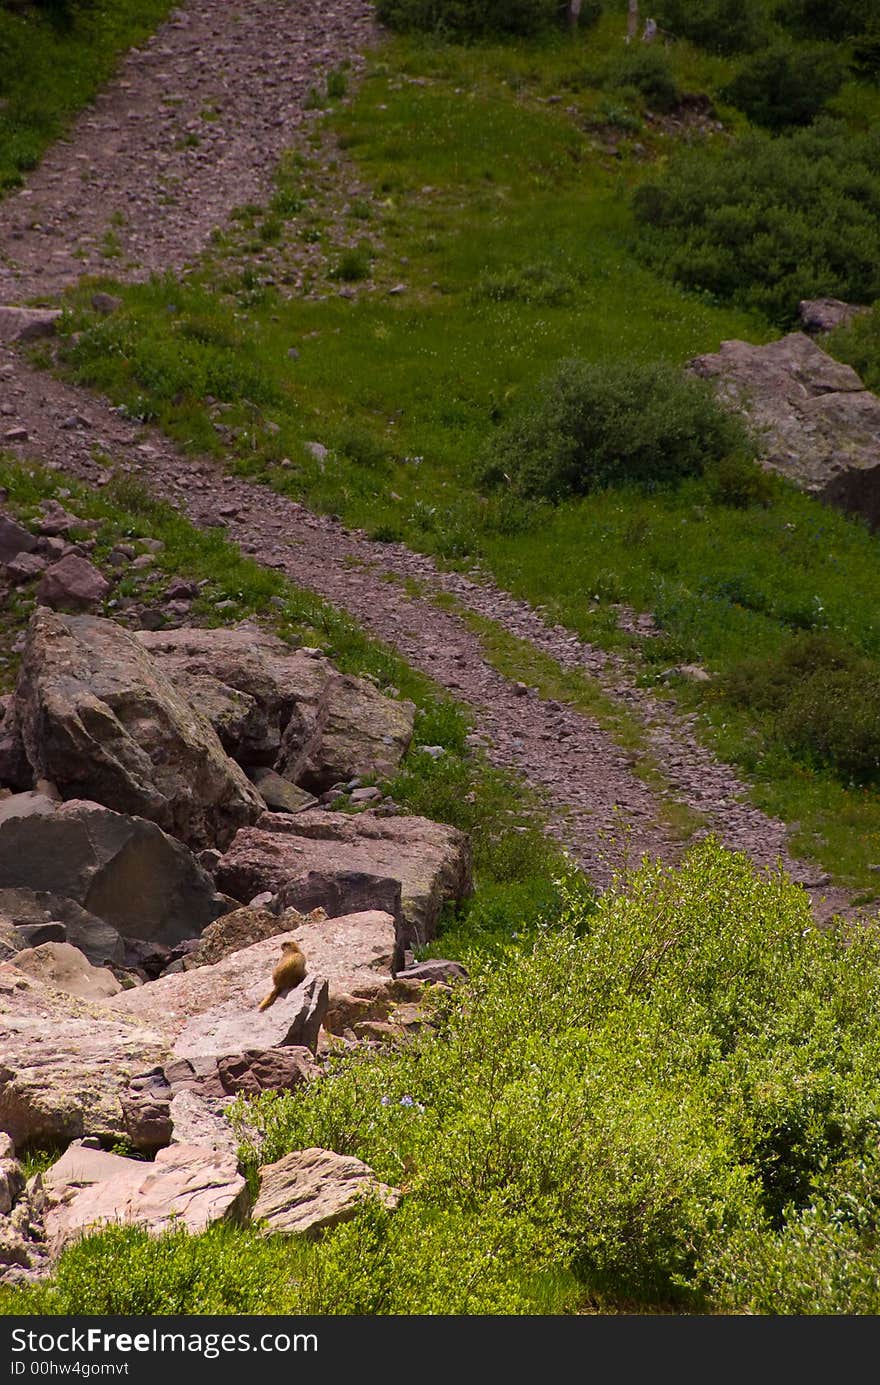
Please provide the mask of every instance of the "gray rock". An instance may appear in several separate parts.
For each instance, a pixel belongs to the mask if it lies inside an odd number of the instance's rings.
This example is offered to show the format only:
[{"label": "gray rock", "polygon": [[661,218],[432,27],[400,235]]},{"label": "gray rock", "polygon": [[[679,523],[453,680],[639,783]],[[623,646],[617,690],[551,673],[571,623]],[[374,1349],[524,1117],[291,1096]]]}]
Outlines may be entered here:
[{"label": "gray rock", "polygon": [[257,789],[269,810],[274,811],[296,813],[317,805],[317,798],[268,767],[257,766],[246,769],[248,777]]},{"label": "gray rock", "polygon": [[222,1089],[232,1095],[242,1092],[248,1095],[255,1095],[264,1090],[291,1090],[320,1076],[323,1071],[314,1060],[308,1046],[290,1046],[261,1050],[256,1048],[244,1050],[241,1054],[221,1058],[216,1065]]},{"label": "gray rock", "polygon": [[33,553],[37,546],[37,540],[35,536],[22,526],[6,515],[0,515],[0,564],[7,565],[22,553]]},{"label": "gray rock", "polygon": [[173,1128],[171,1143],[197,1145],[218,1151],[237,1161],[239,1140],[225,1116],[225,1110],[233,1098],[227,1096],[220,1098],[205,1096],[194,1090],[182,1089],[173,1096],[170,1109]]},{"label": "gray rock", "polygon": [[18,554],[6,564],[6,572],[16,582],[32,581],[43,573],[48,565],[47,559],[39,554],[35,553],[24,552]]},{"label": "gray rock", "polygon": [[308,1148],[287,1155],[275,1163],[260,1168],[260,1191],[253,1209],[253,1221],[262,1222],[265,1235],[277,1233],[313,1235],[354,1216],[365,1197],[376,1198],[387,1208],[397,1208],[401,1195],[399,1190],[380,1183],[369,1166],[353,1156],[344,1156],[319,1148]]},{"label": "gray rock", "polygon": [[108,315],[117,311],[122,305],[122,301],[119,297],[103,292],[97,292],[92,295],[90,302],[93,310],[103,315]]},{"label": "gray rock", "polygon": [[352,871],[401,883],[402,946],[425,943],[434,937],[443,903],[461,901],[472,889],[471,858],[467,837],[456,829],[417,817],[382,818],[368,811],[354,816],[312,810],[293,815],[265,814],[255,827],[240,830],[217,869],[217,886],[235,899],[248,900],[264,889],[280,895],[283,902],[303,908],[302,897],[293,886],[311,871],[350,878]]},{"label": "gray rock", "polygon": [[210,1059],[215,1062],[254,1050],[265,1050],[294,1045],[314,1050],[322,1022],[328,1007],[329,990],[327,981],[310,973],[300,985],[281,997],[269,1008],[261,1013],[256,1007],[244,1010],[234,1001],[218,1005],[190,1019],[176,1039],[173,1051],[175,1057],[191,1061]]},{"label": "gray rock", "polygon": [[108,968],[93,966],[79,949],[66,942],[48,942],[18,952],[12,960],[12,965],[45,985],[81,998],[97,1000],[115,994],[122,989],[121,984]]},{"label": "gray rock", "polygon": [[806,332],[813,334],[830,332],[841,326],[847,325],[857,317],[869,311],[867,307],[849,304],[835,298],[822,298],[814,300],[802,300],[798,306],[798,314],[801,325]]},{"label": "gray rock", "polygon": [[199,966],[212,965],[226,957],[259,941],[289,932],[302,921],[301,916],[293,910],[282,915],[261,907],[250,905],[225,914],[207,926],[201,935],[198,946],[192,954],[193,963]]},{"label": "gray rock", "polygon": [[158,940],[170,946],[197,933],[225,909],[210,877],[197,864],[186,848],[148,821],[116,813],[92,803],[72,801],[33,815],[12,817],[0,822],[0,889],[25,889],[52,894],[71,900],[124,935]]},{"label": "gray rock", "polygon": [[124,1089],[119,1092],[125,1130],[132,1145],[136,1150],[151,1154],[170,1143],[172,1132],[172,1119],[170,1109],[172,1089],[162,1066],[157,1066],[149,1070],[135,1074]]},{"label": "gray rock", "polygon": [[12,919],[25,946],[36,947],[45,942],[69,942],[79,949],[93,965],[101,967],[107,963],[123,965],[125,956],[125,943],[113,926],[91,914],[74,901],[43,891],[20,889],[0,889],[0,914]]},{"label": "gray rock", "polygon": [[44,337],[55,335],[62,313],[60,309],[32,308],[16,306],[0,306],[0,341],[7,343],[30,341]]},{"label": "gray rock", "polygon": [[430,959],[412,965],[397,973],[397,980],[410,980],[433,984],[443,984],[448,985],[467,980],[468,974],[466,968],[457,962],[444,959]]},{"label": "gray rock", "polygon": [[159,1151],[153,1164],[127,1159],[128,1167],[110,1178],[82,1188],[68,1202],[48,1210],[45,1217],[46,1237],[53,1255],[95,1226],[116,1223],[141,1225],[155,1236],[177,1227],[196,1235],[218,1220],[244,1221],[250,1201],[246,1184],[233,1157],[209,1147],[176,1144]]},{"label": "gray rock", "polygon": [[257,819],[263,804],[239,768],[227,757],[213,729],[176,691],[134,635],[110,621],[90,616],[62,616],[38,609],[31,621],[15,698],[15,713],[28,759],[35,772],[56,782],[65,798],[82,797],[149,820],[193,846],[224,845],[240,826]]},{"label": "gray rock", "polygon": [[315,793],[353,776],[388,777],[394,773],[411,740],[414,716],[413,705],[384,697],[369,682],[339,674],[319,651],[294,650],[253,625],[243,624],[231,630],[191,630],[140,632],[138,638],[160,663],[182,694],[204,709],[229,753],[243,765],[273,768],[287,780]]},{"label": "gray rock", "polygon": [[806,335],[795,333],[760,347],[737,341],[723,342],[718,353],[697,357],[689,366],[695,374],[713,380],[720,399],[744,413],[757,435],[764,465],[831,506],[863,516],[874,529],[880,526],[880,399],[866,389],[854,370],[828,356]]},{"label": "gray rock", "polygon": [[79,554],[69,553],[45,570],[36,589],[37,598],[43,604],[55,610],[76,611],[94,610],[108,597],[112,585],[93,564]]}]

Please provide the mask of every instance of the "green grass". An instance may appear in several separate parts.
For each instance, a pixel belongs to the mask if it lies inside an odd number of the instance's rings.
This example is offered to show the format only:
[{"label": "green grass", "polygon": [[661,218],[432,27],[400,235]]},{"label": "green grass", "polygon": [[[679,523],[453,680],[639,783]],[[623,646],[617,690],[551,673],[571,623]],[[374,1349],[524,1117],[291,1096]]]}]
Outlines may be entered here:
[{"label": "green grass", "polygon": [[93,0],[87,5],[73,9],[71,23],[54,22],[46,10],[30,5],[0,10],[0,191],[20,185],[24,173],[35,167],[47,146],[64,132],[72,117],[92,100],[113,71],[120,54],[149,35],[172,8],[171,0]]},{"label": "green grass", "polygon": [[[727,505],[710,478],[650,494],[609,491],[555,508],[528,506],[503,492],[482,496],[475,489],[475,458],[537,380],[564,356],[681,362],[726,338],[769,339],[769,324],[676,289],[640,262],[626,192],[675,147],[671,135],[652,125],[620,138],[622,161],[604,154],[594,125],[607,92],[590,84],[620,43],[614,15],[581,40],[468,48],[394,41],[383,48],[349,107],[328,116],[372,208],[372,290],[341,300],[333,277],[340,262],[329,250],[313,287],[321,301],[279,294],[227,246],[185,283],[163,280],[126,289],[124,311],[99,321],[87,311],[87,290],[72,300],[68,327],[81,333],[66,359],[81,380],[107,390],[135,416],[154,419],[183,442],[228,458],[230,465],[386,539],[400,539],[453,563],[478,561],[503,585],[594,642],[630,651],[649,682],[680,662],[701,662],[717,677],[703,688],[673,685],[683,704],[700,712],[700,731],[754,781],[756,802],[793,825],[793,845],[863,892],[876,891],[880,843],[880,805],[875,792],[852,788],[826,771],[797,762],[777,742],[766,718],[731,707],[720,694],[725,674],[747,655],[776,653],[802,629],[831,629],[858,650],[880,655],[872,593],[880,583],[878,543],[860,527],[775,482],[766,505]],[[284,223],[278,252],[295,258],[303,226],[329,232],[346,204],[346,171],[298,154],[280,170],[275,214]],[[715,89],[731,77],[732,65],[682,44],[671,50],[676,79],[685,90]],[[637,643],[618,631],[612,605],[618,601],[657,615],[661,637]],[[304,446],[321,441],[330,455],[318,462]],[[631,156],[635,140],[643,141],[649,159]],[[386,288],[403,281],[407,293],[389,298]]]}]

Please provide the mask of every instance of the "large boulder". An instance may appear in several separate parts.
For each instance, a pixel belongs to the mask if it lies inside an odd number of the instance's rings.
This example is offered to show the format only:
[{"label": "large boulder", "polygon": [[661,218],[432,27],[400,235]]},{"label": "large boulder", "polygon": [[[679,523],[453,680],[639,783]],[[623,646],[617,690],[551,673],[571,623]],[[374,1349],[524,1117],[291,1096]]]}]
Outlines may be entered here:
[{"label": "large boulder", "polygon": [[159,1151],[153,1163],[125,1159],[126,1168],[117,1167],[110,1177],[86,1184],[68,1200],[46,1210],[45,1234],[53,1255],[96,1226],[118,1223],[141,1226],[154,1235],[179,1227],[195,1235],[219,1220],[245,1221],[251,1201],[244,1177],[239,1173],[234,1156],[210,1147],[175,1144]]},{"label": "large boulder", "polygon": [[91,562],[80,554],[70,552],[44,571],[36,590],[37,599],[43,604],[56,610],[79,611],[90,611],[95,609],[109,596],[111,584]]},{"label": "large boulder", "polygon": [[[302,919],[296,911],[286,911],[282,914],[276,914],[265,908],[244,907],[224,915],[209,925],[202,934],[198,946],[186,959],[188,967],[210,965],[257,942],[291,931]],[[2,895],[0,895],[0,908],[2,908]]]},{"label": "large boulder", "polygon": [[12,960],[12,964],[27,975],[35,978],[48,987],[88,1000],[99,1000],[118,993],[123,987],[108,968],[93,966],[81,951],[67,942],[47,942],[36,947],[21,950]]},{"label": "large boulder", "polygon": [[[38,945],[47,941],[65,941],[79,949],[94,966],[101,967],[108,963],[123,966],[126,953],[125,942],[115,927],[84,909],[73,900],[33,889],[0,889],[0,916],[10,920],[19,932],[22,947]],[[46,937],[46,930],[60,925],[64,935],[59,938]]]},{"label": "large boulder", "polygon": [[381,1183],[367,1164],[352,1156],[342,1156],[332,1151],[313,1147],[288,1154],[275,1163],[260,1168],[260,1191],[253,1209],[253,1221],[261,1223],[265,1234],[275,1233],[312,1235],[353,1217],[366,1198],[376,1199],[387,1208],[396,1209],[401,1197],[399,1190]]},{"label": "large boulder", "polygon": [[58,1144],[88,1135],[110,1140],[129,1136],[121,1099],[132,1079],[146,1067],[167,1061],[168,1040],[149,1023],[107,1011],[105,1002],[87,1002],[44,987],[11,964],[0,964],[0,1131],[8,1132],[17,1147]]},{"label": "large boulder", "polygon": [[261,799],[238,766],[226,755],[212,726],[181,696],[134,635],[109,620],[91,616],[64,616],[39,608],[30,624],[15,699],[15,716],[29,761],[36,775],[55,782],[65,798],[88,798],[121,812],[145,818],[193,846],[224,845],[239,827],[255,820],[263,809]]},{"label": "large boulder", "polygon": [[31,341],[40,338],[54,335],[62,315],[62,309],[38,308],[2,305],[0,309],[0,341],[6,343]]},{"label": "large boulder", "polygon": [[743,412],[758,435],[763,464],[821,500],[837,508],[863,516],[874,529],[880,526],[880,399],[865,388],[854,369],[835,360],[802,333],[792,333],[779,340],[758,347],[742,341],[724,341],[718,352],[694,358],[689,367],[695,374],[714,381],[719,398]]},{"label": "large boulder", "polygon": [[[7,799],[2,806],[7,815],[0,823],[0,890],[22,888],[71,900],[124,935],[155,940],[171,945],[196,935],[227,907],[208,875],[181,843],[160,830],[153,822],[127,816],[92,803],[74,801],[58,805],[46,798],[36,811],[11,814],[15,799]],[[29,802],[25,807],[33,810],[35,795],[18,795]]]},{"label": "large boulder", "polygon": [[244,765],[273,767],[288,780],[317,793],[355,776],[387,777],[395,772],[411,741],[414,717],[413,704],[384,697],[369,681],[340,674],[325,657],[293,648],[249,623],[225,630],[193,629],[140,633],[138,637],[186,698],[197,700],[214,725],[228,753]]},{"label": "large boulder", "polygon": [[[334,875],[342,879],[359,872],[380,881],[398,881],[401,889],[401,944],[408,947],[434,938],[440,913],[445,902],[458,902],[472,890],[471,857],[467,836],[456,829],[418,817],[380,817],[371,812],[349,815],[312,810],[293,815],[265,814],[255,826],[241,830],[218,865],[215,876],[218,887],[232,897],[246,902],[265,890],[278,895],[282,904],[304,909],[322,906],[335,912]],[[315,893],[309,873],[320,875],[327,884],[327,903]]]}]

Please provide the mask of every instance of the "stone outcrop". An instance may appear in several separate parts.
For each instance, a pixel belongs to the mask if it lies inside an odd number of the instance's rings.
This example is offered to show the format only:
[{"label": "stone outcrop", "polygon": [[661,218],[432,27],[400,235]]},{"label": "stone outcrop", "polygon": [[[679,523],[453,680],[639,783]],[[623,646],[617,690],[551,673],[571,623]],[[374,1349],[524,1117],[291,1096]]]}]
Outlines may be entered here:
[{"label": "stone outcrop", "polygon": [[211,725],[179,694],[132,634],[110,621],[90,616],[64,616],[40,609],[30,624],[15,700],[15,714],[28,759],[37,776],[53,780],[65,798],[89,798],[119,812],[145,818],[193,846],[224,845],[239,827],[255,820],[263,809],[261,800],[239,767],[226,755]]},{"label": "stone outcrop", "polygon": [[[223,915],[205,929],[197,947],[186,960],[190,966],[212,965],[233,953],[238,952],[254,943],[289,932],[303,920],[296,911],[288,910],[280,914],[272,912],[266,908],[245,907]],[[2,909],[2,896],[0,896],[0,909]]]},{"label": "stone outcrop", "polygon": [[173,1047],[173,1057],[186,1060],[195,1066],[209,1060],[215,1063],[249,1052],[260,1052],[294,1044],[314,1051],[320,1028],[328,1007],[328,982],[310,973],[301,984],[278,999],[265,1011],[259,1011],[258,1004],[244,1008],[238,1000],[226,1001],[191,1017],[176,1037]]},{"label": "stone outcrop", "polygon": [[689,364],[695,374],[712,380],[721,399],[744,413],[757,435],[763,464],[829,505],[864,517],[872,528],[880,527],[880,399],[865,388],[855,370],[833,359],[803,333],[793,333],[779,340],[758,347],[742,341],[723,341],[719,352],[698,357]]},{"label": "stone outcrop", "polygon": [[179,1227],[195,1235],[220,1220],[245,1221],[250,1201],[246,1183],[232,1156],[212,1148],[195,1145],[174,1144],[158,1152],[154,1163],[123,1159],[124,1168],[117,1165],[110,1176],[84,1185],[68,1200],[47,1209],[44,1220],[46,1239],[53,1255],[95,1226],[117,1223],[140,1225],[153,1235]]},{"label": "stone outcrop", "polygon": [[90,1135],[111,1139],[129,1135],[120,1098],[136,1074],[167,1059],[168,1040],[147,1021],[140,1022],[106,1012],[106,1002],[87,1002],[47,989],[7,962],[0,965],[0,1130],[8,1133],[19,1148],[34,1144],[49,1145]]},{"label": "stone outcrop", "polygon": [[21,950],[12,960],[12,964],[25,974],[38,980],[49,987],[86,1000],[99,1000],[119,992],[123,987],[109,969],[92,965],[81,951],[68,942],[47,942],[36,947]]},{"label": "stone outcrop", "polygon": [[343,880],[354,872],[400,883],[401,891],[401,944],[425,943],[435,936],[439,914],[445,902],[458,902],[472,890],[471,861],[468,840],[459,830],[418,817],[380,817],[371,812],[349,815],[312,810],[293,815],[265,814],[253,828],[241,829],[216,869],[217,886],[234,898],[247,902],[265,889],[278,896],[281,904],[302,908],[306,902],[298,886],[312,872],[319,873],[327,883],[329,905],[310,891],[306,908],[322,905],[331,912],[333,877]]},{"label": "stone outcrop", "polygon": [[[169,945],[194,936],[226,908],[211,879],[181,843],[159,829],[153,822],[117,813],[92,803],[72,801],[58,805],[47,798],[33,811],[12,815],[15,797],[0,805],[7,814],[0,823],[0,890],[22,888],[67,898],[126,936],[158,940]],[[18,795],[29,802],[23,807],[33,810],[35,795]]]},{"label": "stone outcrop", "polygon": [[813,334],[826,333],[847,325],[857,317],[869,311],[867,307],[850,304],[835,298],[821,298],[813,300],[802,300],[798,306],[798,316],[804,331]]},{"label": "stone outcrop", "polygon": [[401,1197],[399,1190],[381,1183],[367,1164],[352,1156],[342,1156],[325,1149],[309,1148],[294,1152],[260,1169],[260,1191],[253,1209],[253,1221],[262,1223],[265,1234],[278,1233],[312,1235],[353,1217],[366,1197],[376,1198],[387,1208],[396,1209]]},{"label": "stone outcrop", "polygon": [[139,637],[183,695],[204,709],[229,754],[243,765],[273,768],[290,782],[317,793],[356,776],[387,777],[395,772],[412,738],[414,706],[383,696],[369,681],[340,674],[327,659],[312,652],[292,649],[255,626],[245,624],[229,630],[188,629],[166,632],[141,632]]}]

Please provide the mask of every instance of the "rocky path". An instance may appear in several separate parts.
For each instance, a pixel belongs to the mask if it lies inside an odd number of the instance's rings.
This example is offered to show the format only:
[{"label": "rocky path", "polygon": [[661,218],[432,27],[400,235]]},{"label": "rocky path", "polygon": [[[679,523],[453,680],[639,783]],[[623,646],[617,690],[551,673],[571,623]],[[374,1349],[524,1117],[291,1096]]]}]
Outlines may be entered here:
[{"label": "rocky path", "polygon": [[[241,549],[338,605],[474,709],[492,759],[547,791],[552,828],[599,884],[608,880],[613,866],[646,853],[674,860],[682,846],[665,822],[657,796],[634,774],[632,759],[598,724],[570,707],[527,693],[493,670],[464,619],[431,603],[430,592],[442,591],[549,655],[565,668],[581,668],[602,680],[645,724],[653,754],[676,797],[701,815],[708,831],[767,866],[780,857],[814,895],[820,916],[846,906],[845,892],[827,889],[817,868],[792,860],[785,851],[785,827],[746,802],[746,786],[696,741],[691,720],[635,684],[622,665],[560,627],[548,627],[536,611],[486,582],[438,571],[430,560],[399,545],[380,545],[259,486],[224,474],[211,460],[185,458],[162,436],[124,421],[107,403],[31,369],[10,351],[0,351],[0,404],[7,423],[28,433],[17,452],[92,483],[106,480],[106,469],[92,458],[97,449],[202,525],[221,523]],[[50,296],[86,273],[105,269],[108,231],[118,240],[120,257],[111,260],[114,274],[138,278],[157,268],[184,268],[234,206],[267,197],[274,162],[309,120],[304,105],[309,89],[345,60],[357,67],[357,52],[372,38],[371,10],[360,0],[336,0],[328,7],[311,0],[252,0],[238,12],[221,0],[193,0],[139,50],[130,54],[117,78],[18,194],[0,205],[0,301],[11,303],[38,294]],[[416,578],[427,596],[410,597],[390,578]],[[76,415],[89,421],[69,427]]]},{"label": "rocky path", "polygon": [[376,38],[371,7],[365,0],[259,0],[188,0],[149,41],[128,53],[116,77],[30,176],[25,188],[0,203],[0,302],[15,303],[32,296],[54,295],[85,274],[111,273],[137,279],[165,269],[180,269],[203,249],[213,228],[224,223],[235,206],[267,201],[276,162],[321,110],[305,109],[310,89],[324,90],[327,74],[348,62],[355,72],[362,61],[358,55]]}]

